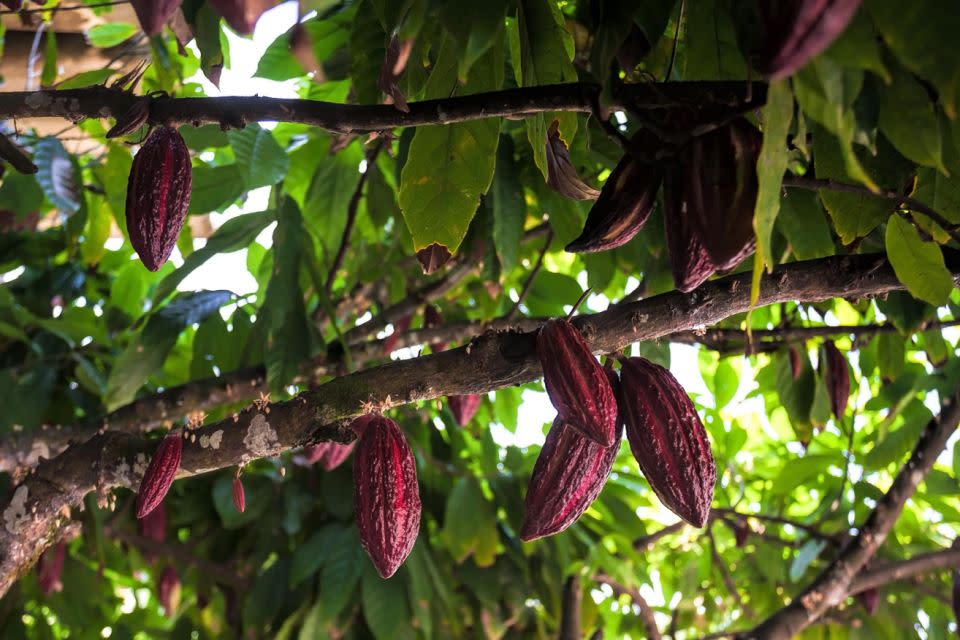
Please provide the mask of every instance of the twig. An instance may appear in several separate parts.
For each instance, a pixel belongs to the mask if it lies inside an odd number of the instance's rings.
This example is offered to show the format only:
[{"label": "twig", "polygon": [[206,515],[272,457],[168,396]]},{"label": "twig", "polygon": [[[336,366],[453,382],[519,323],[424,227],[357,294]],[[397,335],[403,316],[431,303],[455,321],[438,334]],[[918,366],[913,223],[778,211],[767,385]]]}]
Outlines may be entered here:
[{"label": "twig", "polygon": [[554,234],[551,228],[548,233],[542,249],[533,268],[530,272],[519,295],[517,300],[505,317],[508,321],[515,317],[519,311],[520,306],[532,287],[534,281],[542,266],[543,261],[553,239]]},{"label": "twig", "polygon": [[634,540],[633,544],[633,548],[638,551],[643,551],[648,550],[653,547],[656,542],[665,537],[686,529],[687,523],[683,521],[679,521],[675,523],[662,528],[655,532]]},{"label": "twig", "polygon": [[815,538],[839,545],[842,540],[839,536],[824,533],[814,526],[794,520],[780,516],[770,515],[758,513],[743,513],[730,508],[713,508],[710,514],[723,514],[738,518],[752,518],[757,520],[791,526],[796,529],[803,531]]},{"label": "twig", "polygon": [[594,578],[596,582],[608,585],[615,593],[628,595],[638,607],[640,611],[640,615],[647,633],[647,640],[661,640],[661,635],[656,620],[654,611],[638,589],[626,586],[618,582],[609,576],[602,574],[597,574]]}]

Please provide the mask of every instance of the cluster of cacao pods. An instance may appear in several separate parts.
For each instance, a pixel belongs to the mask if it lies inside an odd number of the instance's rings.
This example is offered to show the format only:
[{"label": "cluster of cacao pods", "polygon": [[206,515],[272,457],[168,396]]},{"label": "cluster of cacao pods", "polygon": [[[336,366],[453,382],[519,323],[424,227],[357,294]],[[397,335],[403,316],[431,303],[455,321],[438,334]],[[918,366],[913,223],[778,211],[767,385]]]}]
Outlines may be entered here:
[{"label": "cluster of cacao pods", "polygon": [[639,152],[625,156],[610,175],[589,214],[582,233],[565,248],[571,252],[603,251],[618,247],[630,240],[641,230],[652,212],[659,187],[663,183],[666,239],[675,285],[683,292],[691,291],[717,272],[733,269],[754,250],[753,219],[758,187],[756,164],[762,141],[761,133],[745,119],[739,118],[728,124],[696,137],[684,146],[668,151],[674,158],[661,169],[652,161],[664,153],[667,145],[644,129],[634,136],[633,143]]},{"label": "cluster of cacao pods", "polygon": [[690,398],[668,370],[642,358],[620,358],[620,377],[611,366],[600,367],[582,334],[567,320],[550,320],[539,330],[536,349],[542,366],[548,394],[558,413],[536,462],[528,488],[521,539],[528,541],[563,531],[581,516],[600,492],[611,471],[624,429],[632,452],[654,493],[666,507],[694,526],[703,526],[708,518],[717,472],[706,432]]}]

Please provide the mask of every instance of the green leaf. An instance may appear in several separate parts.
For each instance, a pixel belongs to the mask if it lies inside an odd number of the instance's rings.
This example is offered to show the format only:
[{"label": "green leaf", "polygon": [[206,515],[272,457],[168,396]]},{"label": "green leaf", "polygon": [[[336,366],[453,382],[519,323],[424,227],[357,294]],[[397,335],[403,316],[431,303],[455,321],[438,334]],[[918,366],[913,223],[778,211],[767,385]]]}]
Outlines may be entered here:
[{"label": "green leaf", "polygon": [[88,30],[86,34],[88,40],[92,46],[100,48],[108,48],[116,46],[124,42],[137,33],[139,29],[135,25],[124,22],[114,22],[110,21],[95,25]]},{"label": "green leaf", "polygon": [[893,145],[906,157],[922,165],[933,167],[946,174],[947,170],[943,163],[940,122],[934,103],[929,99],[926,89],[911,75],[900,68],[894,68],[892,84],[883,87],[879,118],[880,128]]},{"label": "green leaf", "polygon": [[508,4],[505,0],[490,0],[485,2],[448,3],[441,12],[440,20],[446,30],[452,34],[457,41],[459,49],[456,54],[458,61],[458,77],[461,82],[466,82],[471,68],[495,43],[499,42],[503,31]]},{"label": "green leaf", "polygon": [[245,192],[245,182],[239,166],[234,164],[224,166],[210,167],[201,164],[192,168],[192,192],[188,211],[190,215],[206,213],[222,209],[236,201]]},{"label": "green leaf", "polygon": [[573,305],[582,293],[582,289],[577,281],[570,276],[541,269],[535,278],[523,303],[533,316],[553,316],[564,315],[564,306]]},{"label": "green leaf", "polygon": [[714,394],[715,408],[719,410],[726,406],[734,397],[739,387],[739,375],[729,359],[720,359],[713,377],[713,381],[712,390]]},{"label": "green leaf", "polygon": [[778,229],[788,241],[795,257],[799,260],[809,260],[833,255],[835,248],[828,221],[816,192],[805,190],[787,188],[782,199],[780,210],[776,223]]},{"label": "green leaf", "polygon": [[[447,500],[444,520],[443,537],[450,552],[456,562],[461,563],[474,553],[477,566],[490,566],[495,556],[497,537],[497,521],[495,509],[484,497],[481,488],[473,477],[460,477],[455,481]],[[490,548],[489,538],[492,533],[493,539],[492,554]]]},{"label": "green leaf", "polygon": [[820,555],[826,547],[827,542],[822,540],[810,540],[801,547],[790,566],[789,575],[791,581],[796,582],[800,580],[806,572],[809,567]]},{"label": "green leaf", "polygon": [[51,137],[47,137],[40,140],[34,147],[34,162],[38,168],[36,177],[48,200],[66,216],[80,210],[80,188],[78,182],[78,172],[75,163],[58,139]]},{"label": "green leaf", "polygon": [[774,264],[771,242],[774,225],[779,211],[781,198],[780,194],[783,175],[787,168],[788,158],[786,140],[792,120],[793,112],[793,97],[788,80],[772,82],[768,89],[767,103],[762,110],[762,120],[764,124],[763,143],[757,162],[757,173],[759,186],[754,216],[754,226],[757,237],[757,249],[768,271],[772,271]]},{"label": "green leaf", "polygon": [[295,586],[320,570],[338,538],[343,537],[346,527],[336,524],[331,524],[313,532],[310,537],[296,548],[294,552],[290,580],[291,586]]},{"label": "green leaf", "polygon": [[697,80],[723,80],[744,79],[747,74],[747,66],[739,47],[729,11],[717,0],[702,0],[687,4],[684,19],[683,39],[685,47],[685,61],[683,67],[683,79],[688,81]]},{"label": "green leaf", "polygon": [[376,640],[392,640],[398,638],[413,638],[410,612],[403,582],[395,578],[385,580],[380,578],[366,562],[368,568],[364,571],[361,589],[361,600],[364,617]]},{"label": "green leaf", "polygon": [[106,250],[105,244],[109,236],[112,223],[112,218],[106,201],[101,198],[96,198],[89,201],[87,217],[83,240],[81,246],[81,256],[86,264],[97,264],[103,256]]},{"label": "green leaf", "polygon": [[492,205],[493,217],[493,238],[497,253],[504,272],[510,272],[517,263],[526,215],[526,205],[524,198],[523,186],[519,178],[519,171],[514,156],[514,145],[511,137],[503,135],[497,153],[496,167],[489,198]]},{"label": "green leaf", "polygon": [[233,148],[237,161],[237,166],[248,190],[264,186],[271,186],[281,181],[288,171],[289,165],[289,158],[270,133],[256,124],[251,124],[242,129],[229,131],[227,135]]},{"label": "green leaf", "polygon": [[830,45],[822,55],[827,56],[841,66],[866,70],[874,73],[883,79],[885,83],[890,83],[890,74],[882,60],[879,40],[875,29],[871,21],[865,12],[857,12],[853,19],[834,43]]},{"label": "green leaf", "polygon": [[882,378],[887,381],[897,380],[904,368],[905,360],[905,346],[904,339],[896,333],[883,333],[878,336],[877,355],[877,362],[880,372]]},{"label": "green leaf", "polygon": [[945,304],[954,286],[951,274],[946,268],[941,248],[935,243],[922,240],[916,228],[898,215],[894,215],[888,220],[885,239],[887,255],[899,280],[905,284],[912,295],[917,298],[935,305]]},{"label": "green leaf", "polygon": [[355,100],[361,104],[375,104],[381,102],[381,93],[378,83],[379,70],[385,59],[387,36],[369,0],[365,0],[359,3],[355,14],[349,41],[351,61],[350,66],[350,75]]},{"label": "green leaf", "polygon": [[108,78],[115,74],[115,70],[107,67],[102,69],[97,69],[81,72],[62,81],[57,84],[57,88],[62,90],[88,87],[105,83]]},{"label": "green leaf", "polygon": [[266,511],[273,505],[275,486],[270,479],[261,475],[245,474],[242,478],[244,489],[245,509],[242,513],[237,510],[233,500],[233,474],[220,474],[213,483],[212,490],[213,503],[224,529],[237,529],[258,522]]},{"label": "green leaf", "polygon": [[39,210],[43,203],[44,193],[39,184],[36,176],[20,174],[9,170],[3,177],[3,181],[0,185],[0,209],[11,211],[22,217]]}]

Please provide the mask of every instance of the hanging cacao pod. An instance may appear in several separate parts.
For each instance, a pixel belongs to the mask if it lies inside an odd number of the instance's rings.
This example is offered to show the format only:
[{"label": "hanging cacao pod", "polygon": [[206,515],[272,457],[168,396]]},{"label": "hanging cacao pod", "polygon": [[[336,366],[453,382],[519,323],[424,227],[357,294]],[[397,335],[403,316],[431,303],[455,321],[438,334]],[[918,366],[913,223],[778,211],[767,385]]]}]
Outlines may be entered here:
[{"label": "hanging cacao pod", "polygon": [[609,476],[619,448],[619,437],[622,432],[618,425],[616,443],[609,447],[604,447],[585,437],[575,428],[562,422],[558,416],[553,424],[535,464],[525,499],[525,513],[520,535],[522,540],[529,541],[558,533],[573,524],[586,510],[599,494]]},{"label": "hanging cacao pod", "polygon": [[[433,304],[427,304],[424,309],[424,328],[433,328],[442,326],[444,323],[443,318],[439,310]],[[437,353],[445,350],[447,346],[447,342],[432,342],[429,346],[432,353]]]},{"label": "hanging cacao pod", "polygon": [[182,449],[182,437],[177,433],[170,433],[159,444],[146,470],[139,486],[135,505],[137,518],[143,518],[160,505],[172,484],[180,465]]},{"label": "hanging cacao pod", "polygon": [[393,332],[385,338],[383,343],[384,351],[384,355],[388,356],[395,350],[400,334],[404,333],[409,330],[412,320],[412,316],[407,314],[394,323]]},{"label": "hanging cacao pod", "polygon": [[879,609],[881,598],[879,589],[875,588],[871,588],[857,593],[856,597],[859,602],[870,616],[875,615]]},{"label": "hanging cacao pod", "polygon": [[66,543],[62,541],[50,547],[40,556],[36,566],[38,584],[44,595],[47,596],[64,588],[61,580],[66,550]]},{"label": "hanging cacao pod", "polygon": [[595,358],[582,334],[572,323],[564,319],[551,319],[540,328],[536,340],[537,352],[544,374],[544,381],[548,395],[562,422],[570,424],[584,435],[606,448],[616,442],[617,424],[617,403],[607,375]]},{"label": "hanging cacao pod", "polygon": [[848,403],[850,391],[850,378],[846,360],[832,340],[828,340],[823,343],[826,363],[826,380],[830,397],[832,410],[837,420],[842,420]]},{"label": "hanging cacao pod", "polygon": [[360,417],[352,426],[358,433],[355,462],[353,467],[354,479],[354,511],[361,542],[380,576],[386,579],[394,574],[412,550],[418,534],[421,510],[415,460],[403,433],[395,422],[381,415]]},{"label": "hanging cacao pod", "polygon": [[242,481],[238,475],[236,475],[233,480],[232,487],[232,496],[234,505],[239,513],[243,513],[245,509],[245,493]]},{"label": "hanging cacao pod", "polygon": [[861,4],[861,0],[793,0],[781,2],[758,0],[755,5],[762,35],[761,49],[749,55],[754,67],[767,77],[774,80],[790,75],[805,65],[814,57],[823,51],[841,35],[853,18]]},{"label": "hanging cacao pod", "polygon": [[802,372],[803,364],[799,351],[795,347],[791,346],[789,349],[789,358],[791,369],[791,373],[793,380],[797,380],[800,376]]},{"label": "hanging cacao pod", "polygon": [[157,542],[163,542],[166,538],[167,515],[162,501],[158,506],[142,518],[138,520],[138,530],[141,537]]},{"label": "hanging cacao pod", "polygon": [[310,464],[320,463],[324,470],[329,472],[340,466],[349,456],[355,445],[355,441],[345,445],[334,442],[325,442],[309,447],[306,452],[306,461]]},{"label": "hanging cacao pod", "polygon": [[167,617],[172,618],[180,600],[180,594],[181,586],[176,570],[171,566],[167,566],[162,573],[159,580],[157,591],[159,600]]},{"label": "hanging cacao pod", "polygon": [[[569,243],[564,250],[568,252],[594,252],[610,250],[623,245],[634,237],[643,227],[654,208],[656,196],[662,181],[662,172],[658,166],[645,163],[627,153],[619,162],[604,184],[597,199],[589,213],[581,235]],[[646,130],[640,130],[632,139],[633,144],[653,155],[661,143],[655,135]]]},{"label": "hanging cacao pod", "polygon": [[571,161],[567,146],[560,136],[558,120],[554,120],[548,128],[546,148],[546,158],[548,173],[547,184],[559,194],[573,200],[596,200],[601,193],[581,180]]},{"label": "hanging cacao pod", "polygon": [[152,271],[156,271],[166,262],[175,246],[184,222],[189,204],[192,185],[191,163],[188,149],[182,137],[175,129],[160,126],[150,136],[133,159],[129,176],[126,203],[126,220],[131,243],[145,266]]},{"label": "hanging cacao pod", "polygon": [[129,0],[145,33],[152,36],[160,33],[167,22],[181,5],[182,0]]},{"label": "hanging cacao pod", "polygon": [[632,452],[652,489],[665,506],[691,524],[701,527],[707,522],[716,479],[716,466],[706,431],[691,400],[674,376],[666,369],[643,358],[621,358],[619,406]]},{"label": "hanging cacao pod", "polygon": [[735,542],[737,548],[742,548],[746,543],[752,531],[746,518],[744,517],[737,517],[732,523],[728,522],[734,534]]},{"label": "hanging cacao pod", "polygon": [[241,35],[249,35],[253,33],[256,24],[262,14],[277,4],[277,0],[209,0],[210,4],[214,9],[228,24],[235,32]]},{"label": "hanging cacao pod", "polygon": [[456,395],[447,397],[448,404],[457,422],[461,427],[467,425],[475,415],[478,410],[482,400],[482,396],[478,394],[468,394],[464,395]]}]

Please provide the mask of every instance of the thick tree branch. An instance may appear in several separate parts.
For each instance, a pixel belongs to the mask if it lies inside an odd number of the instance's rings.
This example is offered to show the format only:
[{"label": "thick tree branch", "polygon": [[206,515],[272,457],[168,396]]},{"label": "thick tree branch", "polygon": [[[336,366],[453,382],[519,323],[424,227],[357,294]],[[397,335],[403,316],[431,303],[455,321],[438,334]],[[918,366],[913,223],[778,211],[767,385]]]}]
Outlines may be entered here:
[{"label": "thick tree branch", "polygon": [[839,604],[847,595],[854,578],[879,548],[894,525],[904,506],[931,469],[936,459],[960,421],[960,404],[956,394],[943,400],[940,415],[929,422],[922,433],[910,458],[898,473],[890,488],[878,502],[858,534],[814,581],[788,605],[774,614],[752,631],[741,634],[742,638],[777,640],[791,638],[816,621],[829,609]]},{"label": "thick tree branch", "polygon": [[960,549],[945,549],[945,550],[918,555],[905,560],[880,565],[860,573],[850,584],[847,595],[853,595],[872,588],[878,588],[893,582],[911,579],[924,574],[950,569],[960,568]]},{"label": "thick tree branch", "polygon": [[[530,382],[542,374],[535,350],[534,333],[487,332],[466,346],[404,361],[393,362],[337,378],[283,403],[259,403],[241,413],[195,430],[184,444],[179,478],[199,474],[273,455],[315,441],[334,439],[348,440],[353,434],[336,426],[361,414],[448,395],[479,393]],[[106,491],[115,487],[135,487],[156,444],[138,435],[105,431],[39,465],[2,504],[2,527],[0,531],[0,598],[35,561],[86,494],[95,489]],[[712,324],[750,308],[750,272],[711,281],[689,294],[672,292],[573,319],[595,353],[610,353],[638,341],[655,339],[674,332]],[[878,254],[828,258],[784,265],[762,278],[758,304],[763,306],[790,300],[815,301],[841,297],[860,298],[902,288],[887,260]],[[955,254],[948,253],[951,270],[959,270]],[[921,455],[924,465],[933,462]]]},{"label": "thick tree branch", "polygon": [[[300,99],[284,99],[261,97],[180,98],[136,96],[126,92],[99,86],[76,89],[0,93],[0,120],[15,118],[58,117],[76,122],[86,118],[117,117],[126,113],[139,100],[149,100],[150,123],[181,124],[221,124],[239,126],[252,121],[271,121],[303,123],[339,133],[371,132],[403,127],[454,123],[496,117],[522,117],[554,111],[590,112],[593,99],[600,91],[598,84],[571,83],[520,88],[409,103],[409,112],[401,112],[392,105],[350,105]],[[721,108],[741,109],[747,106],[760,106],[764,98],[764,85],[754,84],[750,90],[745,82],[668,82],[624,85],[617,86],[613,108],[627,108],[633,111],[653,112],[707,104]]]}]

